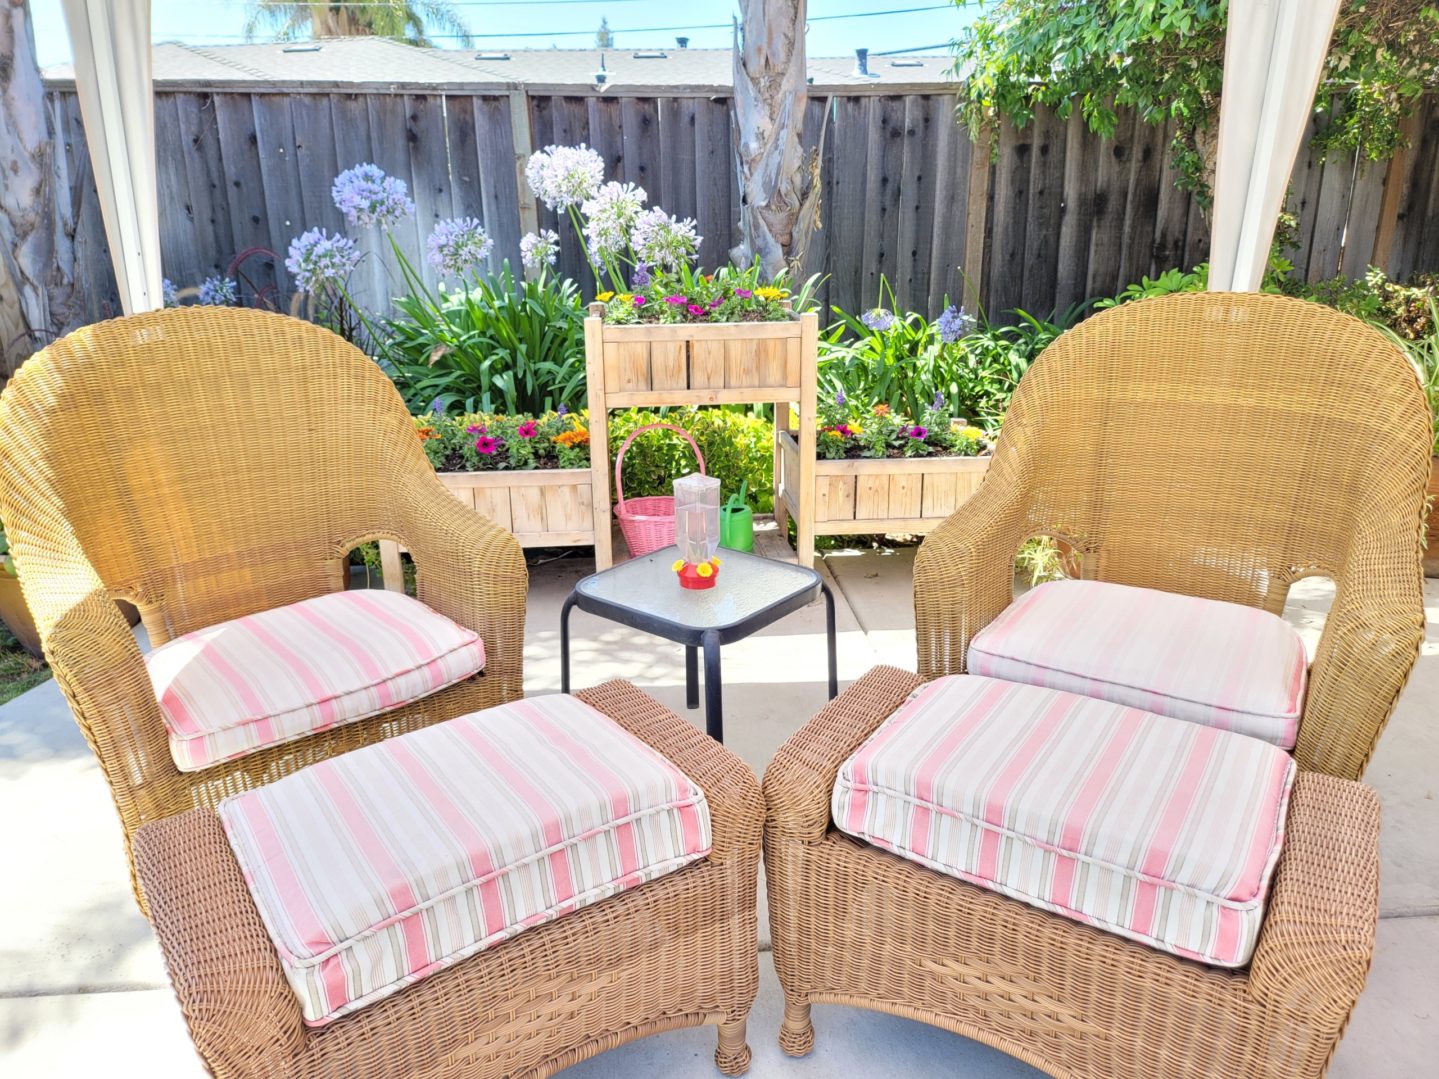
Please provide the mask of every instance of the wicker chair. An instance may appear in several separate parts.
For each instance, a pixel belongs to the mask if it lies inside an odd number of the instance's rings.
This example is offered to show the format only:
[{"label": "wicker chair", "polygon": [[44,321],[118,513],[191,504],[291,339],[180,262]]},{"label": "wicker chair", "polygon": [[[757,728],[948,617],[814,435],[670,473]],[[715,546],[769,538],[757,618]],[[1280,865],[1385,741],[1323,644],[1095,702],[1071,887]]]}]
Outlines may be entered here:
[{"label": "wicker chair", "polygon": [[[927,539],[916,560],[915,587],[920,676],[881,667],[834,702],[782,747],[766,773],[766,864],[775,961],[787,998],[780,1044],[795,1055],[812,1046],[811,1003],[845,1003],[915,1018],[988,1043],[1059,1077],[1322,1076],[1368,973],[1377,918],[1378,803],[1359,777],[1417,656],[1425,628],[1419,558],[1431,420],[1413,372],[1400,352],[1364,324],[1317,305],[1272,296],[1207,294],[1145,300],[1096,316],[1057,340],[1025,377],[1014,399],[989,475],[977,495]],[[1031,535],[1059,536],[1080,550],[1085,576],[1281,610],[1291,583],[1310,574],[1333,577],[1338,589],[1311,671],[1309,694],[1295,752],[1301,771],[1292,795],[1285,843],[1256,952],[1247,968],[1231,972],[1180,959],[956,880],[843,835],[830,822],[830,796],[838,768],[922,680],[963,671],[967,642],[1011,602],[1013,553]]]},{"label": "wicker chair", "polygon": [[[78,330],[28,360],[0,399],[0,509],[47,658],[111,787],[128,848],[140,825],[201,807],[348,749],[521,696],[527,570],[512,535],[462,506],[434,477],[399,395],[374,363],[330,331],[290,318],[249,309],[188,308],[119,319]],[[194,772],[180,772],[172,760],[155,694],[138,647],[114,601],[123,597],[140,608],[152,645],[216,623],[344,588],[348,550],[375,538],[400,539],[415,554],[420,600],[483,637],[488,655],[485,673],[399,709]]]}]

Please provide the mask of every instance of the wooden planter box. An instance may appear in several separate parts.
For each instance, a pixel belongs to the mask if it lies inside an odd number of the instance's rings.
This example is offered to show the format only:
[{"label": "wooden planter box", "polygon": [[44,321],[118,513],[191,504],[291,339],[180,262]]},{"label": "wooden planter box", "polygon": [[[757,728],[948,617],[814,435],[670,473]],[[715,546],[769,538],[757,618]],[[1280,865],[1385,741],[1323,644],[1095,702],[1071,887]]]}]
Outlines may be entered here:
[{"label": "wooden planter box", "polygon": [[[440,472],[438,477],[460,501],[514,534],[522,547],[550,547],[588,545],[595,544],[596,516],[594,511],[592,475],[590,468],[519,471]],[[392,541],[380,541],[385,587],[402,591],[401,545]]]},{"label": "wooden planter box", "polygon": [[[814,312],[775,322],[619,325],[604,324],[604,305],[594,304],[585,323],[597,568],[611,565],[610,532],[612,465],[608,455],[608,409],[697,405],[773,403],[776,407],[777,429],[789,427],[793,405],[798,404],[798,440],[814,455],[818,321]],[[799,516],[801,526],[798,556],[802,565],[812,560],[812,532],[804,529],[805,519]],[[780,443],[775,444],[776,475],[779,470]]]},{"label": "wooden planter box", "polygon": [[808,493],[799,481],[800,448],[792,432],[781,432],[777,503],[799,522],[807,493],[812,500],[815,535],[883,534],[888,533],[927,534],[977,491],[991,462],[991,457],[927,457],[919,458],[815,460],[813,487]]}]

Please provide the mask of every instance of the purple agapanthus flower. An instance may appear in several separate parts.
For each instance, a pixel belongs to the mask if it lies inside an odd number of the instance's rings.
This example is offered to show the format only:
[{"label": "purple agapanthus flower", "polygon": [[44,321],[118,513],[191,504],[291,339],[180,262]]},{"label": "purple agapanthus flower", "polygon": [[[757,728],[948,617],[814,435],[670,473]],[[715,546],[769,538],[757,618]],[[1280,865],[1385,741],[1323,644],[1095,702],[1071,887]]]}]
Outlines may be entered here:
[{"label": "purple agapanthus flower", "polygon": [[234,280],[226,276],[215,275],[205,279],[199,287],[198,301],[203,306],[230,306],[235,304],[237,299],[237,287]]},{"label": "purple agapanthus flower", "polygon": [[559,235],[552,230],[543,229],[538,232],[527,233],[520,243],[521,261],[527,270],[538,271],[544,266],[553,266],[557,260],[559,245]]},{"label": "purple agapanthus flower", "polygon": [[861,317],[861,321],[867,328],[879,332],[887,331],[895,323],[895,315],[889,310],[882,307],[876,307],[864,313]]},{"label": "purple agapanthus flower", "polygon": [[174,307],[179,306],[178,290],[174,283],[168,278],[162,278],[162,305],[165,307]]},{"label": "purple agapanthus flower", "polygon": [[631,276],[631,287],[634,289],[642,289],[648,287],[651,283],[651,271],[649,265],[644,262],[640,262],[635,267]]},{"label": "purple agapanthus flower", "polygon": [[556,410],[556,416],[563,416],[567,415],[569,411],[567,405],[561,403]]},{"label": "purple agapanthus flower", "polygon": [[409,197],[406,183],[398,178],[389,176],[375,164],[361,163],[338,174],[332,185],[332,199],[351,225],[368,227],[374,224],[385,230],[393,228],[399,221],[414,214],[416,205]]},{"label": "purple agapanthus flower", "polygon": [[316,292],[328,286],[341,283],[359,262],[361,254],[354,241],[340,234],[331,235],[322,228],[315,228],[302,234],[291,242],[285,264],[294,279],[295,288],[303,292]]},{"label": "purple agapanthus flower", "polygon": [[931,409],[937,412],[943,410],[946,404],[945,398],[942,392],[937,391],[934,399],[931,405]]},{"label": "purple agapanthus flower", "polygon": [[485,260],[495,245],[480,220],[472,217],[439,220],[428,238],[428,259],[435,268],[448,275],[458,277]]},{"label": "purple agapanthus flower", "polygon": [[976,324],[975,318],[967,313],[961,308],[950,305],[941,313],[935,324],[941,339],[944,343],[952,343],[973,329]]},{"label": "purple agapanthus flower", "polygon": [[443,416],[444,412],[444,406],[440,398],[438,397],[431,402],[429,409],[434,416]]},{"label": "purple agapanthus flower", "polygon": [[838,407],[845,407],[847,404],[847,397],[842,389],[835,393],[835,405]]}]

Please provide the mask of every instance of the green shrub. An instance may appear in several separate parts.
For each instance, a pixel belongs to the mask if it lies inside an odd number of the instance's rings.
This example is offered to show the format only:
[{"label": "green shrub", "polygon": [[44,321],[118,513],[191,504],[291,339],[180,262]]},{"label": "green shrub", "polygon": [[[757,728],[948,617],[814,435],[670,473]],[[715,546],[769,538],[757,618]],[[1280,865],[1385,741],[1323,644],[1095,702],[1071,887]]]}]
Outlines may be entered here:
[{"label": "green shrub", "polygon": [[496,277],[477,280],[462,291],[435,294],[412,279],[410,294],[393,301],[404,317],[387,321],[382,357],[412,412],[542,413],[564,405],[574,409],[585,404],[585,369],[582,304],[575,282],[543,274],[537,279],[516,283],[507,263]]},{"label": "green shrub", "polygon": [[[664,414],[633,410],[610,415],[611,463],[626,436],[646,423],[669,422],[690,431],[705,458],[707,474],[720,479],[725,497],[739,490],[743,480],[748,482],[750,506],[760,513],[772,510],[773,458],[773,426],[769,421],[745,412],[722,408],[670,409]],[[625,497],[637,497],[672,494],[673,480],[696,469],[693,450],[684,439],[669,430],[642,433],[631,445],[622,464]]]}]

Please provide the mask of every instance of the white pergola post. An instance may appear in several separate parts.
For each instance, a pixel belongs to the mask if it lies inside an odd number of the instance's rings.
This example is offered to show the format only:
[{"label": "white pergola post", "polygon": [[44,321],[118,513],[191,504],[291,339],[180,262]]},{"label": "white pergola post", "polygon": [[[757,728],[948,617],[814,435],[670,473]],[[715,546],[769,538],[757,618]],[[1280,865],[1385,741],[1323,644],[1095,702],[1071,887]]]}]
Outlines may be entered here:
[{"label": "white pergola post", "polygon": [[1209,281],[1210,291],[1257,291],[1262,281],[1279,213],[1315,97],[1341,0],[1229,0],[1216,170]]},{"label": "white pergola post", "polygon": [[157,309],[163,304],[156,173],[152,65],[150,42],[150,0],[62,0],[73,51],[76,86],[105,227],[123,309],[128,315]]}]

